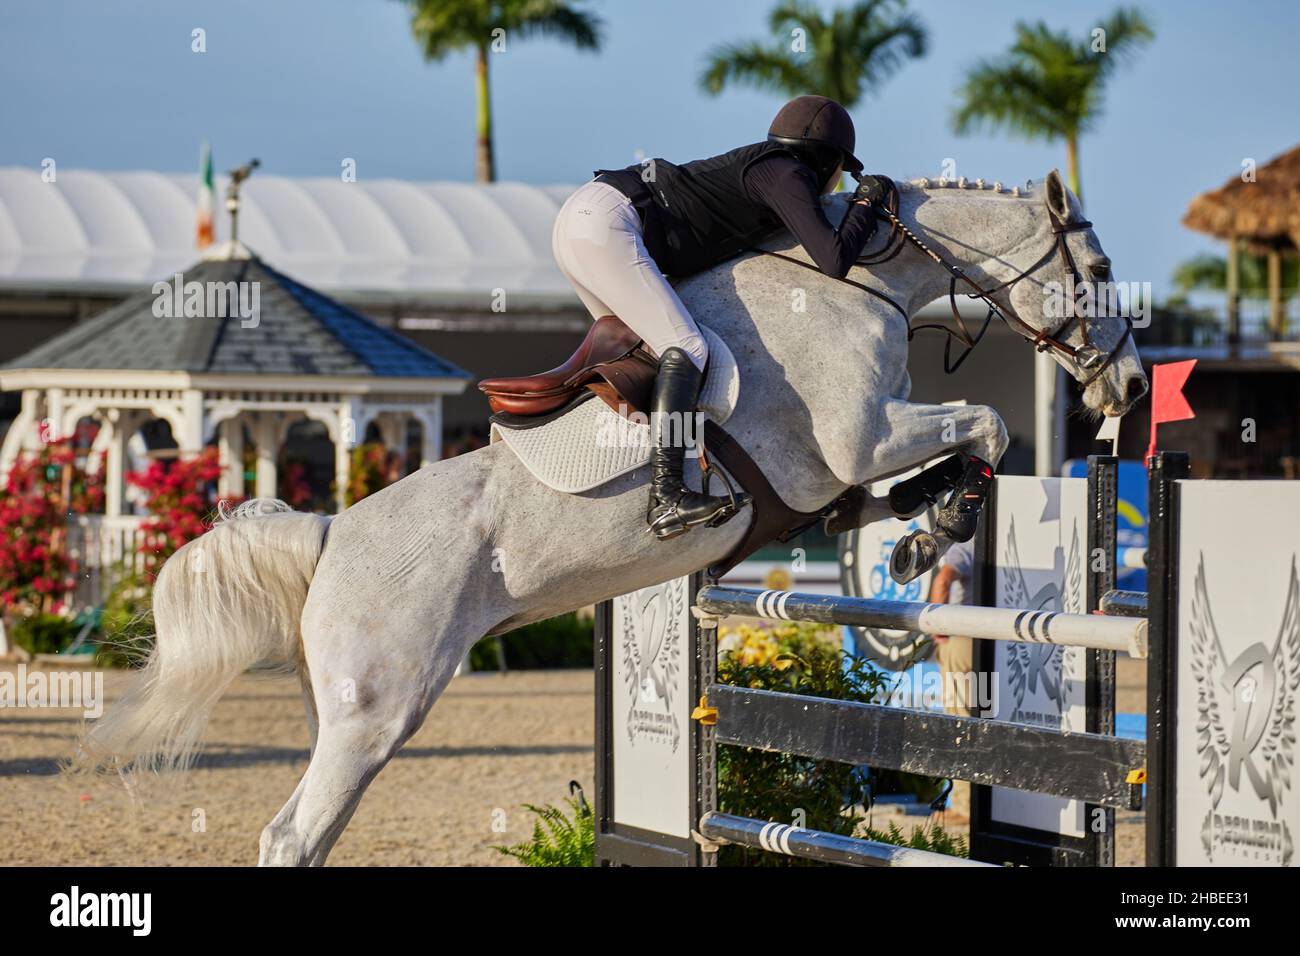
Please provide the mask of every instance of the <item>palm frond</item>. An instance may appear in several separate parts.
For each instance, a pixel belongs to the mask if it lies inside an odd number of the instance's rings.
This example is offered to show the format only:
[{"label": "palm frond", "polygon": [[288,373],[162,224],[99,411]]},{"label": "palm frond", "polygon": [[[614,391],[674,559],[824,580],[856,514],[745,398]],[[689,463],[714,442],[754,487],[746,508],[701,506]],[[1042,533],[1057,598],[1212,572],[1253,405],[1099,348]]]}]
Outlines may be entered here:
[{"label": "palm frond", "polygon": [[810,34],[821,33],[828,27],[818,6],[804,0],[783,0],[771,10],[768,19],[769,30],[776,37],[787,35],[796,27],[801,28]]},{"label": "palm frond", "polygon": [[478,48],[489,43],[494,30],[502,29],[521,38],[540,36],[563,40],[582,50],[598,50],[602,38],[603,20],[575,4],[556,0],[459,0],[401,0],[411,11],[411,30],[426,60],[440,60],[450,53],[469,47]]},{"label": "palm frond", "polygon": [[[791,94],[814,93],[834,98],[847,107],[855,105],[866,91],[874,91],[908,60],[925,55],[928,37],[921,20],[906,10],[904,0],[862,0],[850,7],[836,10],[828,20],[817,6],[805,0],[781,0],[769,15],[769,27],[775,41],[767,46],[755,43],[732,44],[710,51],[699,83],[711,95],[720,92],[730,81]],[[795,55],[790,48],[793,29],[803,30],[807,40],[807,54]]]},{"label": "palm frond", "polygon": [[953,114],[953,128],[962,135],[979,130],[1004,128],[1028,138],[1054,139],[1065,134],[1066,120],[1061,114],[1055,93],[1038,72],[1019,63],[1002,60],[982,62],[970,71],[960,92],[960,102]]},{"label": "palm frond", "polygon": [[1116,11],[1098,25],[1104,32],[1106,49],[1104,53],[1092,51],[1090,44],[1087,48],[1087,56],[1096,63],[1098,73],[1104,76],[1110,73],[1120,64],[1131,60],[1140,48],[1154,39],[1154,31],[1141,12],[1134,8],[1123,8]]},{"label": "palm frond", "polygon": [[864,87],[868,90],[878,89],[886,80],[900,69],[908,59],[920,58],[926,54],[928,45],[928,34],[918,18],[911,14],[904,14],[890,24],[858,35],[860,44],[856,52],[862,65],[860,73]]},{"label": "palm frond", "polygon": [[1102,115],[1105,79],[1112,69],[1154,34],[1138,10],[1123,8],[1099,24],[1106,33],[1106,53],[1092,52],[1092,34],[1077,42],[1065,31],[1052,29],[1045,23],[1016,23],[1014,43],[1003,57],[978,62],[968,73],[952,116],[953,129],[961,135],[979,129],[1005,129],[1033,138],[1073,138],[1091,128]]},{"label": "palm frond", "polygon": [[548,0],[519,0],[514,6],[515,17],[502,25],[505,29],[514,31],[522,37],[538,36],[564,40],[581,50],[598,50],[603,37],[604,22],[597,15],[575,8],[572,4]]},{"label": "palm frond", "polygon": [[756,43],[723,45],[710,52],[707,64],[699,79],[701,88],[711,95],[718,95],[727,84],[733,82],[761,89],[767,89],[793,96],[807,91],[811,88],[806,71],[783,50],[765,48]]}]

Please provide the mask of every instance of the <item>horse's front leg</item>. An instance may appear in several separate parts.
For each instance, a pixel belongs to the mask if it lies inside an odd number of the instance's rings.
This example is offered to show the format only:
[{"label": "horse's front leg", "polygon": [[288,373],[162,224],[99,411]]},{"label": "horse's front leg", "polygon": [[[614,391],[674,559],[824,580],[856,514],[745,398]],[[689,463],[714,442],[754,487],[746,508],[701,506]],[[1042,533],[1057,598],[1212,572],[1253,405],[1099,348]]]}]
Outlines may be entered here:
[{"label": "horse's front leg", "polygon": [[940,508],[934,532],[915,531],[899,541],[891,561],[891,574],[903,584],[933,568],[952,544],[972,538],[994,467],[1008,446],[1005,426],[996,412],[988,406],[921,405],[891,398],[883,407],[881,439],[872,456],[867,481],[887,477],[940,457],[944,460],[893,487],[887,499],[870,495],[865,481],[844,494],[825,526],[831,535],[890,516],[912,517],[929,507],[942,493],[951,491],[947,502]]},{"label": "horse's front leg", "polygon": [[896,516],[888,497],[878,497],[871,494],[866,484],[858,484],[851,487],[832,503],[832,509],[823,522],[823,527],[826,534],[832,537],[845,532],[856,529],[886,518]]}]

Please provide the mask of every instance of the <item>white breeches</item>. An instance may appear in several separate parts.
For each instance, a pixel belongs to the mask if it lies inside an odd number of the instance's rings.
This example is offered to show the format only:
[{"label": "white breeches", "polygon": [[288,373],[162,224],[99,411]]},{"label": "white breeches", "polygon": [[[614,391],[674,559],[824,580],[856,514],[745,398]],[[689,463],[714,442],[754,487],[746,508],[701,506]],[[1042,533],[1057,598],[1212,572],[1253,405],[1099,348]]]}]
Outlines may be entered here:
[{"label": "white breeches", "polygon": [[645,247],[640,219],[627,197],[610,185],[592,181],[579,188],[562,206],[553,229],[553,251],[558,265],[593,318],[614,314],[635,332],[657,356],[674,346],[683,350],[701,370],[708,357],[706,341],[688,311]]}]

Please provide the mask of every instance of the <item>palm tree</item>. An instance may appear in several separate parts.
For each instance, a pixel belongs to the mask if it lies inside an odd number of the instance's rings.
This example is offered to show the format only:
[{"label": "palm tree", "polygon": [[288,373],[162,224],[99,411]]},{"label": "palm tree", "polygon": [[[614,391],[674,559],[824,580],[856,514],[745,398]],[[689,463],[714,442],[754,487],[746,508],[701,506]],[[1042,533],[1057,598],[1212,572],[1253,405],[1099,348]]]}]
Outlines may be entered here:
[{"label": "palm tree", "polygon": [[724,45],[711,51],[699,82],[704,91],[715,96],[731,81],[788,95],[815,94],[830,97],[850,109],[868,92],[877,90],[907,59],[925,56],[928,34],[919,20],[905,9],[905,0],[865,0],[847,8],[836,9],[828,20],[815,5],[799,0],[782,0],[769,15],[769,28],[776,39],[769,45],[757,42]]},{"label": "palm tree", "polygon": [[[959,94],[960,102],[952,118],[956,133],[964,135],[978,128],[1006,129],[1030,139],[1066,140],[1069,186],[1082,201],[1078,152],[1079,135],[1090,130],[1101,113],[1104,87],[1114,69],[1154,36],[1152,29],[1137,9],[1120,9],[1098,25],[1102,35],[1092,31],[1087,38],[1076,42],[1066,31],[1052,32],[1043,21],[1033,25],[1016,23],[1016,39],[1010,51],[1001,57],[980,62],[968,74]],[[1105,41],[1099,48],[1098,37]]]},{"label": "palm tree", "polygon": [[[1199,254],[1179,264],[1173,274],[1173,281],[1179,300],[1183,300],[1188,292],[1198,290],[1225,291],[1227,287],[1227,259],[1211,254]],[[1242,253],[1239,260],[1240,277],[1239,282],[1240,288],[1248,295],[1262,298],[1268,287],[1266,258]],[[1281,296],[1285,302],[1297,293],[1297,287],[1300,283],[1300,261],[1284,257],[1282,261]]]},{"label": "palm tree", "polygon": [[581,50],[599,49],[601,22],[598,17],[561,0],[403,0],[411,9],[411,28],[426,61],[440,61],[450,53],[469,47],[477,51],[477,104],[476,179],[481,182],[495,181],[495,166],[489,86],[489,55],[495,44],[540,36],[551,36],[567,42]]}]

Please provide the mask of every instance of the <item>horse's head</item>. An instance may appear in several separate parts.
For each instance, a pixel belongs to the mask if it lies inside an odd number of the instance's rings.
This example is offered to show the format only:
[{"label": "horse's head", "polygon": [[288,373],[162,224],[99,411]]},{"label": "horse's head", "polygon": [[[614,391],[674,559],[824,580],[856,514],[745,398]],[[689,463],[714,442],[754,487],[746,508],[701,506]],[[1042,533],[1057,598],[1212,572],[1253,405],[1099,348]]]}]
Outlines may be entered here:
[{"label": "horse's head", "polygon": [[1024,276],[1006,289],[1004,295],[1012,311],[1011,324],[1051,354],[1084,389],[1083,403],[1094,412],[1114,417],[1125,413],[1147,393],[1148,382],[1131,335],[1130,321],[1117,296],[1111,265],[1092,226],[1084,217],[1078,200],[1065,185],[1057,169],[1046,177],[1039,216],[1041,240],[1024,244],[1022,258],[1030,260],[1019,267]]}]

